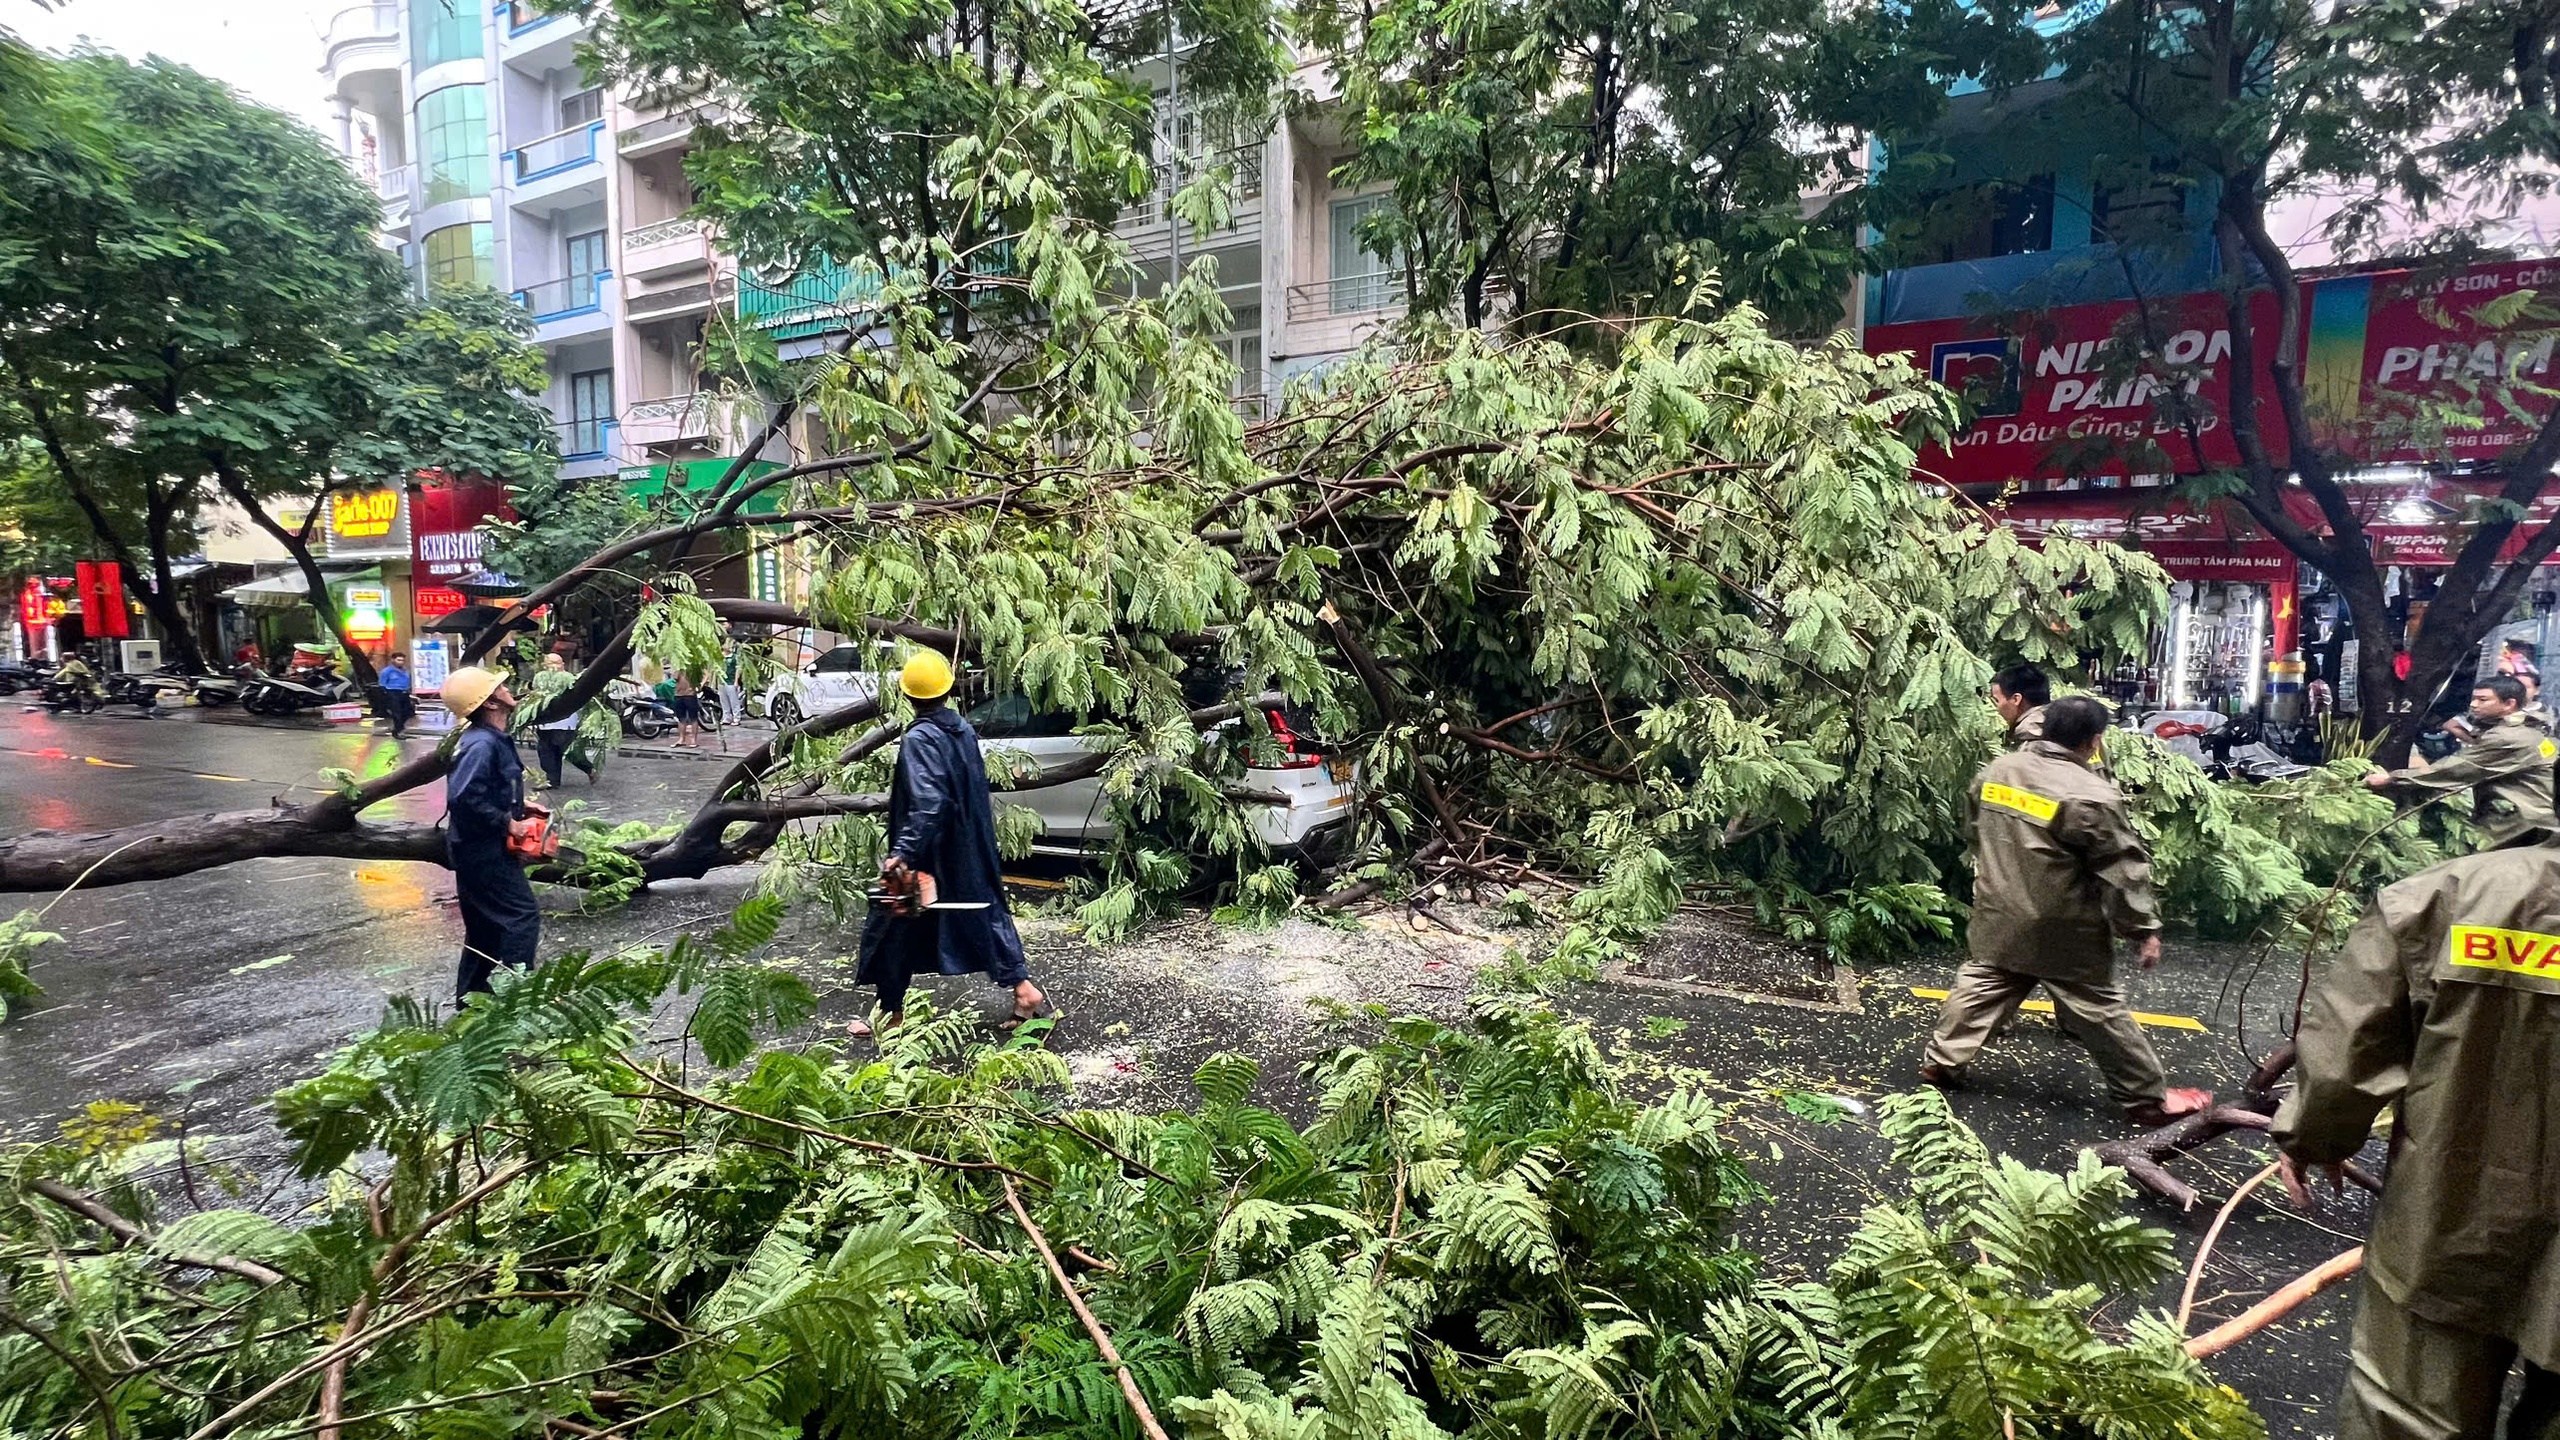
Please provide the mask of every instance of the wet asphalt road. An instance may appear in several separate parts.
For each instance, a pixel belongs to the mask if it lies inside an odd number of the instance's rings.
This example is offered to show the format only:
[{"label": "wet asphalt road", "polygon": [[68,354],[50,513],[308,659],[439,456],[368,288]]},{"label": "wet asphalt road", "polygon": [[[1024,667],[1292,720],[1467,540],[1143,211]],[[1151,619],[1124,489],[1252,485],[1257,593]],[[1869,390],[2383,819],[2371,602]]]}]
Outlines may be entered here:
[{"label": "wet asphalt road", "polygon": [[[250,1152],[272,1151],[262,1101],[377,1020],[387,994],[447,995],[459,934],[448,875],[437,866],[271,859],[146,886],[74,894],[56,903],[45,925],[71,938],[38,957],[46,999],[0,1028],[0,1140],[39,1136],[94,1097],[135,1100]],[[1906,1087],[1936,1005],[1911,990],[1948,984],[1953,957],[1920,957],[1864,975],[1857,1012],[1754,1003],[1662,986],[1592,985],[1564,997],[1612,1049],[1643,1063],[1704,1068],[1735,1106],[1731,1136],[1770,1195],[1737,1216],[1736,1233],[1781,1279],[1820,1272],[1869,1206],[1903,1197],[1871,1109],[1880,1096]],[[1094,1104],[1179,1103],[1199,1058],[1240,1047],[1263,1058],[1267,1099],[1302,1110],[1296,1066],[1335,1033],[1310,1018],[1310,1001],[1364,1001],[1456,1014],[1470,969],[1498,957],[1502,936],[1476,946],[1376,920],[1349,936],[1298,922],[1262,935],[1183,921],[1106,952],[1085,946],[1057,916],[1025,919],[1036,971],[1068,1011],[1052,1038]],[[105,828],[187,811],[245,808],[322,786],[325,766],[376,773],[400,753],[379,732],[206,718],[55,717],[0,704],[0,829]],[[2123,1135],[2084,1056],[2045,1019],[2030,1017],[1986,1055],[1956,1107],[1997,1152],[2049,1169],[2067,1169],[2079,1148]],[[2213,1364],[2216,1375],[2248,1395],[2278,1437],[2328,1437],[2355,1287],[2344,1285]],[[2238,1211],[2205,1273],[2195,1330],[2206,1329],[2361,1238],[2370,1210],[2355,1194],[2318,1217],[2298,1217],[2262,1192]],[[2174,943],[2160,972],[2130,977],[2137,1008],[2207,1027],[2164,1023],[2151,1031],[2176,1081],[2236,1089],[2243,1067],[2227,979],[2256,957],[2236,948]],[[724,914],[742,893],[746,871],[661,890],[611,917],[577,916],[571,898],[548,894],[544,952],[664,936]],[[2144,1198],[2137,1213],[2177,1235],[2180,1270],[2149,1299],[2170,1309],[2213,1209],[2270,1156],[2262,1140],[2240,1135],[2170,1165],[2206,1193],[2192,1213]],[[565,794],[616,818],[670,818],[687,810],[714,768],[686,759],[620,757],[592,789],[573,778]],[[806,906],[777,944],[821,990],[823,1026],[865,1008],[849,981],[852,937]],[[2246,1004],[2252,1048],[2261,1050],[2292,997],[2292,956],[2277,956]],[[1855,1103],[1851,1114],[1826,1123],[1788,1109],[1788,1091],[1835,1095]],[[389,814],[432,820],[442,797],[434,787],[384,807]],[[945,1002],[999,1006],[995,993],[950,980],[936,987]],[[42,906],[49,896],[0,897],[0,903]]]}]

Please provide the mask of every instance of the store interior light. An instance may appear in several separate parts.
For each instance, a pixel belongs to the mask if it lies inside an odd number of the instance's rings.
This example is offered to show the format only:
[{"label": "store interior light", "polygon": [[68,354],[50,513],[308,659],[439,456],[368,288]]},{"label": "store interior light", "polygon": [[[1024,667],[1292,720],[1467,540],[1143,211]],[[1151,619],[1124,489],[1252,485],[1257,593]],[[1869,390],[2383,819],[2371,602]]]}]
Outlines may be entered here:
[{"label": "store interior light", "polygon": [[2265,661],[2262,651],[2267,639],[2268,609],[2254,586],[2250,588],[2245,602],[2249,612],[2249,636],[2246,650],[2248,674],[2244,708],[2253,710],[2261,699],[2265,676]]},{"label": "store interior light", "polygon": [[359,640],[379,640],[389,633],[389,623],[382,611],[368,608],[350,610],[345,615],[345,627],[350,637]]},{"label": "store interior light", "polygon": [[2182,596],[2174,599],[2171,619],[2172,653],[2168,683],[2164,688],[2165,708],[2182,708],[2186,702],[2186,674],[2190,645],[2190,618],[2188,601]]}]

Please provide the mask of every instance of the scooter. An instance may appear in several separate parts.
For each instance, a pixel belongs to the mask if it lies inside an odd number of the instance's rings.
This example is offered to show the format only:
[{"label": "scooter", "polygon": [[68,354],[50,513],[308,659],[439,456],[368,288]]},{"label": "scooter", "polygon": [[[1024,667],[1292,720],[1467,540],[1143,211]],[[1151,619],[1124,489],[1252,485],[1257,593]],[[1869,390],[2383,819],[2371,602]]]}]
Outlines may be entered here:
[{"label": "scooter", "polygon": [[2149,712],[2138,717],[2131,727],[2151,734],[2219,780],[2234,779],[2252,783],[2291,778],[2306,773],[2311,767],[2295,762],[2269,744],[2254,716],[2231,717],[2215,711],[2188,709]]},{"label": "scooter", "polygon": [[241,704],[251,713],[263,715],[288,715],[309,709],[359,700],[363,697],[353,682],[333,670],[302,668],[285,677],[263,676],[242,687]]},{"label": "scooter", "polygon": [[25,689],[40,689],[52,672],[53,666],[41,660],[0,662],[0,696],[14,695]]},{"label": "scooter", "polygon": [[672,733],[677,728],[673,709],[645,688],[634,685],[627,688],[618,687],[608,694],[608,701],[620,721],[625,733],[644,739],[654,740]]},{"label": "scooter", "polygon": [[230,675],[207,675],[194,678],[192,688],[199,705],[211,708],[226,706],[240,701],[245,686],[259,674],[253,667],[240,666]]},{"label": "scooter", "polygon": [[67,711],[78,714],[93,714],[105,704],[103,696],[93,685],[78,677],[67,679],[57,675],[46,678],[41,689],[41,702],[47,710],[56,713]]}]

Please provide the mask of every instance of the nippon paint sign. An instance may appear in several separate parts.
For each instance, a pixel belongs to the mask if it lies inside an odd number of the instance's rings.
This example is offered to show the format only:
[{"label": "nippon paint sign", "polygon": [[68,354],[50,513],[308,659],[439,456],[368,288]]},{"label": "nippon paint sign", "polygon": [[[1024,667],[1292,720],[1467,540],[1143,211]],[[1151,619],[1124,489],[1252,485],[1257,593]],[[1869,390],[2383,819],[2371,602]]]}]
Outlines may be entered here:
[{"label": "nippon paint sign", "polygon": [[[2001,317],[1967,317],[1874,327],[1866,335],[1870,354],[1900,353],[1966,398],[1973,421],[1952,446],[1924,451],[1919,469],[1946,481],[1968,484],[2037,479],[2200,473],[2240,462],[2229,426],[2236,345],[2227,304],[2219,294],[2195,294],[2143,302],[2109,302]],[[2547,316],[2560,284],[2560,260],[2484,264],[2457,273],[2381,272],[2308,281],[2299,333],[2306,398],[2319,444],[2359,464],[2433,463],[2491,459],[2527,441],[2553,406],[2555,335]],[[2280,332],[2277,302],[2263,290],[2248,300],[2253,385],[2266,444],[2278,464],[2290,448],[2267,366]]]}]

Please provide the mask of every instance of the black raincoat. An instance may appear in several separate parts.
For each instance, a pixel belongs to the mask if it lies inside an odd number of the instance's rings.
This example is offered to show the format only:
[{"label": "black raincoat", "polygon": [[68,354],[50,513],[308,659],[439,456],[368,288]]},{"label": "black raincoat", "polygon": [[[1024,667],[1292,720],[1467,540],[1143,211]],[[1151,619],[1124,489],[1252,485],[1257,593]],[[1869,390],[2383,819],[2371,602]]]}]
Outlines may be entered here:
[{"label": "black raincoat", "polygon": [[878,986],[884,1010],[898,1010],[914,975],[981,973],[1008,987],[1028,977],[1024,949],[1006,904],[989,785],[976,732],[960,714],[945,707],[923,712],[901,740],[888,811],[889,850],[913,869],[934,876],[940,902],[991,902],[985,910],[933,910],[913,917],[894,916],[879,906],[867,916],[861,943],[858,983]]},{"label": "black raincoat", "polygon": [[457,974],[457,1007],[472,993],[487,991],[496,964],[528,969],[535,962],[539,940],[540,909],[520,861],[506,849],[510,822],[521,814],[522,763],[512,737],[487,725],[471,724],[455,742],[447,785],[446,846],[466,935]]}]

